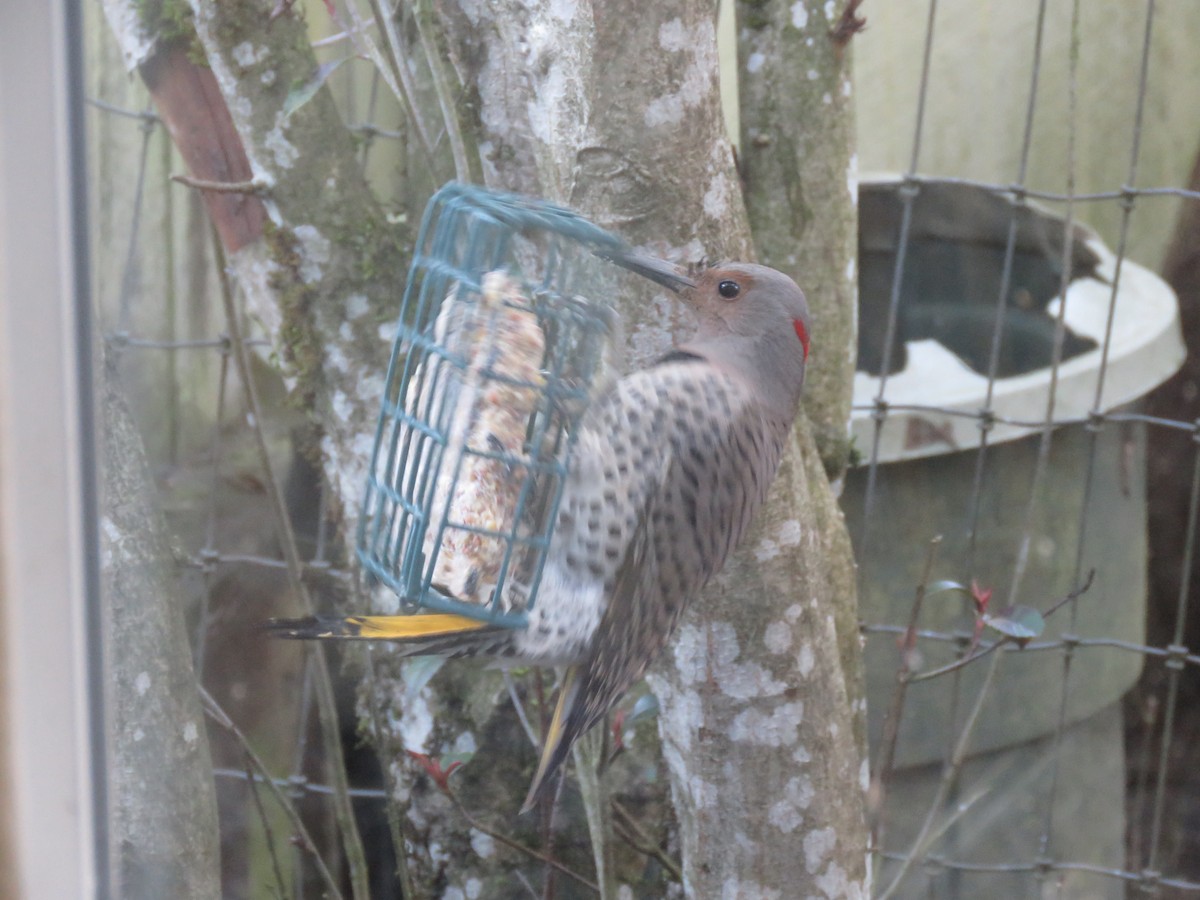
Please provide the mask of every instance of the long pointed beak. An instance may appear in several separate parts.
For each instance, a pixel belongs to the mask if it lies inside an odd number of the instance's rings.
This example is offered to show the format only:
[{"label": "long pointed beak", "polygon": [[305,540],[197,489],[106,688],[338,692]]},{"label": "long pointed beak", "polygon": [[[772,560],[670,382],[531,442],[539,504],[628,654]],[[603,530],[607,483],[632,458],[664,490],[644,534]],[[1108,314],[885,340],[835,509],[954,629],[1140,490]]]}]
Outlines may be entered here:
[{"label": "long pointed beak", "polygon": [[633,272],[649,279],[675,292],[679,292],[696,286],[696,282],[688,276],[682,268],[664,260],[630,251],[618,251],[603,254],[604,258]]}]

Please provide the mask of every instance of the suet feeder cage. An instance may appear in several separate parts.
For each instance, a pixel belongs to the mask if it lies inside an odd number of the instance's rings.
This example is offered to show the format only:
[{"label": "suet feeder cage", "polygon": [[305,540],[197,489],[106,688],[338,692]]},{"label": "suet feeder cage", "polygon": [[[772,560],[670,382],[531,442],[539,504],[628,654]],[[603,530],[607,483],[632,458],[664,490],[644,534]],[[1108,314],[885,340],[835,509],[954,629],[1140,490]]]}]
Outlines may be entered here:
[{"label": "suet feeder cage", "polygon": [[367,574],[396,592],[404,608],[456,613],[503,625],[520,626],[534,602],[578,424],[611,349],[616,312],[595,300],[600,256],[621,250],[621,241],[568,209],[532,199],[452,182],[433,196],[423,217],[401,307],[359,523],[356,553]]}]

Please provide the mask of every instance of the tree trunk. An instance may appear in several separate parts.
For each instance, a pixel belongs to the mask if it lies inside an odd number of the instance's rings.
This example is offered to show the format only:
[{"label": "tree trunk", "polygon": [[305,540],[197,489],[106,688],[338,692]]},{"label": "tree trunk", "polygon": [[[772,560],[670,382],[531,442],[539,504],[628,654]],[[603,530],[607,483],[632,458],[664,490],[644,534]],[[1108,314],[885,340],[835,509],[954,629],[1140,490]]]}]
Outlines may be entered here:
[{"label": "tree trunk", "polygon": [[[689,614],[651,682],[662,702],[661,731],[683,838],[685,884],[690,896],[852,896],[866,890],[862,702],[852,559],[846,532],[812,441],[811,428],[802,418],[766,508],[741,551]],[[477,61],[468,79],[480,99],[481,145],[489,153],[488,180],[507,187],[564,200],[632,241],[677,258],[750,258],[754,254],[729,142],[719,112],[714,3],[683,0],[648,5],[627,1],[561,7],[545,2],[461,3],[456,35],[461,58]],[[830,430],[845,434],[853,344],[853,197],[847,184],[849,123],[837,122],[823,166],[839,167],[839,190],[826,191],[812,218],[828,213],[834,226],[827,240],[808,239],[803,264],[774,251],[772,261],[798,272],[803,287],[816,277],[816,334],[832,336],[817,366],[815,407]],[[619,298],[635,366],[644,362],[687,333],[674,306],[660,296]],[[817,175],[795,172],[795,159],[776,159],[779,184],[821,193]],[[803,140],[811,150],[822,143],[817,125]],[[822,82],[842,83],[840,67]]]},{"label": "tree trunk", "polygon": [[111,775],[113,845],[120,888],[125,897],[220,897],[218,825],[211,762],[181,606],[177,596],[167,529],[155,497],[142,443],[110,368],[102,375],[102,459],[104,520],[101,528],[102,576],[110,647],[113,765]]}]

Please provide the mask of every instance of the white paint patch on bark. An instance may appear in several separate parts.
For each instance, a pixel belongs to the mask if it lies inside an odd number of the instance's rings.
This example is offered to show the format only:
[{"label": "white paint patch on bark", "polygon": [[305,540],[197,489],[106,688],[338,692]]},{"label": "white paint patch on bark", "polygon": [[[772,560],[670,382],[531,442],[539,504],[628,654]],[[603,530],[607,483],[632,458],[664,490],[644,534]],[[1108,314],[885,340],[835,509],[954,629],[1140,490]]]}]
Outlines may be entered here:
[{"label": "white paint patch on bark", "polygon": [[799,30],[803,30],[807,24],[809,15],[804,0],[797,0],[790,6],[791,18],[791,23],[793,27]]},{"label": "white paint patch on bark", "polygon": [[800,701],[781,704],[768,714],[758,709],[748,709],[737,715],[731,725],[730,734],[732,740],[764,746],[777,747],[795,744],[798,736],[798,728],[804,717],[804,704]]},{"label": "white paint patch on bark", "polygon": [[792,641],[791,629],[786,623],[777,621],[769,624],[765,630],[763,638],[764,644],[771,653],[782,654],[790,648]]},{"label": "white paint patch on bark", "polygon": [[747,72],[751,74],[757,73],[766,62],[766,57],[763,53],[755,51],[751,53],[747,59],[746,68]]},{"label": "white paint patch on bark", "polygon": [[331,253],[331,242],[323,236],[314,225],[306,225],[295,226],[294,233],[300,245],[300,254],[299,273],[304,284],[313,284],[321,279],[323,272],[322,266],[329,261]]},{"label": "white paint patch on bark", "polygon": [[138,696],[144,696],[149,689],[151,682],[148,672],[144,671],[137,675],[134,682],[134,686]]},{"label": "white paint patch on bark", "polygon": [[794,603],[789,606],[784,615],[787,622],[792,623],[796,622],[803,613],[803,608],[801,604],[797,603]]},{"label": "white paint patch on bark", "polygon": [[472,849],[476,855],[482,858],[488,858],[495,854],[495,839],[488,835],[473,828],[470,833],[470,841]]},{"label": "white paint patch on bark", "polygon": [[704,636],[701,629],[693,625],[685,624],[680,627],[673,642],[672,652],[674,657],[676,671],[682,684],[691,686],[705,679]]},{"label": "white paint patch on bark", "polygon": [[828,0],[824,5],[823,11],[826,18],[830,23],[834,23],[836,5],[834,0]]},{"label": "white paint patch on bark", "polygon": [[857,206],[858,198],[858,160],[856,154],[852,154],[849,160],[846,172],[847,187],[852,203]]},{"label": "white paint patch on bark", "polygon": [[762,538],[753,551],[756,559],[761,563],[766,562],[779,556],[781,551],[777,542],[769,538]]},{"label": "white paint patch on bark", "polygon": [[589,69],[586,58],[580,54],[583,47],[590,47],[590,42],[570,39],[573,35],[592,29],[584,16],[584,5],[556,0],[547,7],[535,6],[525,36],[527,58],[534,83],[527,106],[527,116],[534,136],[548,146],[583,146],[589,107],[584,81]]},{"label": "white paint patch on bark", "polygon": [[801,522],[797,519],[788,519],[783,522],[780,527],[777,535],[778,541],[781,546],[796,546],[800,544],[802,536]]},{"label": "white paint patch on bark", "polygon": [[812,645],[807,642],[800,649],[796,660],[797,669],[802,677],[807,678],[811,673],[815,665],[815,654]]},{"label": "white paint patch on bark", "polygon": [[[348,441],[338,441],[328,434],[322,438],[322,453],[329,463],[325,470],[333,477],[336,496],[347,498],[357,498],[360,494],[366,478],[373,448],[374,434],[373,430],[369,433],[361,432]],[[347,532],[354,534],[352,528]]]},{"label": "white paint patch on bark", "polygon": [[139,66],[146,61],[154,49],[154,38],[144,30],[141,5],[123,0],[104,0],[102,9],[121,50],[127,72],[132,72]]},{"label": "white paint patch on bark", "polygon": [[714,22],[708,19],[699,22],[689,30],[678,18],[661,24],[659,31],[660,46],[667,52],[684,52],[693,55],[685,69],[677,90],[657,97],[648,104],[644,116],[644,122],[649,127],[680,124],[687,110],[707,100],[712,95],[712,85],[718,71]]},{"label": "white paint patch on bark", "polygon": [[352,294],[346,299],[345,312],[348,320],[352,321],[362,317],[369,312],[370,306],[368,298],[362,294]]},{"label": "white paint patch on bark", "polygon": [[821,867],[825,860],[835,848],[837,841],[836,832],[831,828],[824,828],[808,832],[803,841],[806,869],[811,874],[815,874]]},{"label": "white paint patch on bark", "polygon": [[790,778],[784,789],[782,797],[771,806],[768,812],[768,821],[785,833],[791,833],[804,823],[804,812],[811,805],[815,792],[810,778],[806,775]]},{"label": "white paint patch on bark", "polygon": [[692,774],[688,780],[693,803],[696,809],[715,808],[718,804],[718,791],[717,786],[706,781],[698,774]]},{"label": "white paint patch on bark", "polygon": [[710,185],[703,198],[702,204],[705,214],[710,218],[722,222],[728,214],[730,203],[730,185],[729,180],[724,171],[718,171],[711,181]]},{"label": "white paint patch on bark", "polygon": [[[427,684],[418,691],[403,691],[403,709],[397,722],[392,714],[392,720],[389,724],[391,731],[400,735],[404,749],[420,752],[428,752],[428,742],[432,734],[434,723],[429,703],[429,689]],[[406,670],[404,680],[408,677]]]},{"label": "white paint patch on bark", "polygon": [[864,896],[862,885],[856,882],[851,882],[843,868],[835,862],[831,862],[825,871],[814,880],[827,898],[847,898],[847,900],[861,900]]},{"label": "white paint patch on bark", "polygon": [[198,729],[197,724],[193,721],[189,721],[184,725],[183,732],[184,741],[189,744],[194,744],[198,738]]},{"label": "white paint patch on bark", "polygon": [[870,779],[870,772],[869,761],[864,758],[860,765],[860,769],[859,782],[861,789],[865,791],[869,789]]},{"label": "white paint patch on bark", "polygon": [[735,876],[731,876],[722,883],[721,900],[781,900],[782,894],[776,890],[766,888],[754,882],[739,879]]},{"label": "white paint patch on bark", "polygon": [[357,402],[351,398],[343,391],[338,390],[333,392],[330,401],[331,410],[336,419],[343,423],[347,423],[357,407]]},{"label": "white paint patch on bark", "polygon": [[261,61],[268,54],[268,49],[265,45],[255,48],[249,41],[245,41],[232,48],[231,55],[236,63],[245,69]]},{"label": "white paint patch on bark", "polygon": [[286,115],[282,109],[277,115],[274,125],[267,133],[263,142],[263,147],[273,155],[275,164],[279,169],[289,169],[299,157],[299,151],[285,136]]},{"label": "white paint patch on bark", "polygon": [[707,665],[722,692],[729,696],[740,700],[781,695],[786,688],[784,683],[776,680],[767,669],[755,662],[738,662],[741,652],[736,632],[732,625],[724,622],[714,622],[709,625],[709,638],[706,644],[711,648],[712,656]]}]

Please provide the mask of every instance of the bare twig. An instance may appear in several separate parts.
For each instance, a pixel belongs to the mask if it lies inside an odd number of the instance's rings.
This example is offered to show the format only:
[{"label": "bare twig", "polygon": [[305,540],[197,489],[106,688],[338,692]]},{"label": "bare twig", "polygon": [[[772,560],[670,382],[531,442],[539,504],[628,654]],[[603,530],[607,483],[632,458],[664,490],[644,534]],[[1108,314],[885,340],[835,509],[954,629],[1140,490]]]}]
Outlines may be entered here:
[{"label": "bare twig", "polygon": [[275,840],[266,811],[259,792],[254,786],[255,780],[252,764],[247,756],[245,771],[250,786],[249,791],[264,831],[265,839],[270,857],[273,874],[278,888],[279,897],[288,897],[283,876],[279,863]]},{"label": "bare twig", "polygon": [[901,662],[896,677],[896,685],[885,720],[879,760],[876,765],[868,796],[868,817],[873,846],[882,847],[882,816],[888,784],[894,764],[895,751],[898,740],[900,721],[906,696],[907,687],[911,680],[911,655],[915,646],[917,624],[942,537],[938,535],[930,540],[921,580],[917,586],[910,614],[909,623],[902,640]]},{"label": "bare twig", "polygon": [[471,181],[471,169],[447,74],[441,63],[441,54],[435,43],[435,36],[423,21],[426,16],[433,17],[433,11],[428,3],[417,0],[413,17],[416,24],[419,39],[427,61],[453,158],[457,179],[466,182]]},{"label": "bare twig", "polygon": [[198,190],[219,193],[236,193],[262,195],[268,193],[268,186],[259,179],[254,179],[237,182],[220,182],[194,178],[190,176],[181,174],[171,174],[170,179],[175,182]]},{"label": "bare twig", "polygon": [[324,861],[316,851],[316,844],[291,801],[273,779],[267,766],[255,752],[246,737],[203,686],[198,684],[197,689],[206,713],[209,717],[232,736],[242,749],[248,762],[262,777],[255,781],[264,784],[285,812],[302,843],[302,848],[310,852],[320,875],[324,881],[331,897],[341,900],[343,896]]},{"label": "bare twig", "polygon": [[865,30],[867,22],[866,17],[858,17],[856,13],[864,0],[848,0],[837,21],[829,32],[829,36],[836,48],[839,55],[843,52],[850,42],[853,36]]},{"label": "bare twig", "polygon": [[481,822],[468,811],[454,792],[447,788],[444,792],[466,821],[468,825],[510,848],[541,862],[599,894],[599,886],[552,857],[525,845]]},{"label": "bare twig", "polygon": [[436,169],[433,144],[417,103],[415,86],[401,56],[399,41],[392,18],[386,15],[377,0],[369,0],[375,21],[380,24],[388,42],[389,52],[385,57],[372,37],[363,32],[363,20],[357,9],[357,0],[347,0],[346,7],[367,54],[381,74],[385,82],[397,98],[413,128],[430,171],[436,175]]},{"label": "bare twig", "polygon": [[502,677],[511,701],[521,724],[531,744],[535,749],[539,747],[540,743],[525,710],[524,705],[516,689],[516,685],[508,671],[503,671]]},{"label": "bare twig", "polygon": [[682,871],[680,865],[643,831],[633,815],[615,797],[610,801],[616,817],[613,821],[615,831],[634,849],[657,860],[676,882],[682,882]]},{"label": "bare twig", "polygon": [[957,777],[967,753],[975,728],[1004,654],[996,654],[992,659],[979,690],[975,703],[964,723],[950,760],[943,771],[935,794],[929,805],[928,811],[916,838],[901,863],[899,870],[885,890],[879,895],[878,900],[887,900],[895,895],[916,860],[923,857],[931,841],[935,837],[934,826],[948,794]]},{"label": "bare twig", "polygon": [[[397,874],[400,881],[401,895],[406,900],[417,896],[408,865],[407,846],[399,811],[395,802],[396,788],[392,767],[385,760],[381,760],[386,792],[385,808],[397,863]],[[368,688],[366,692],[375,746],[383,747],[383,719],[374,687],[377,683],[370,642],[365,645],[364,654]]]}]

